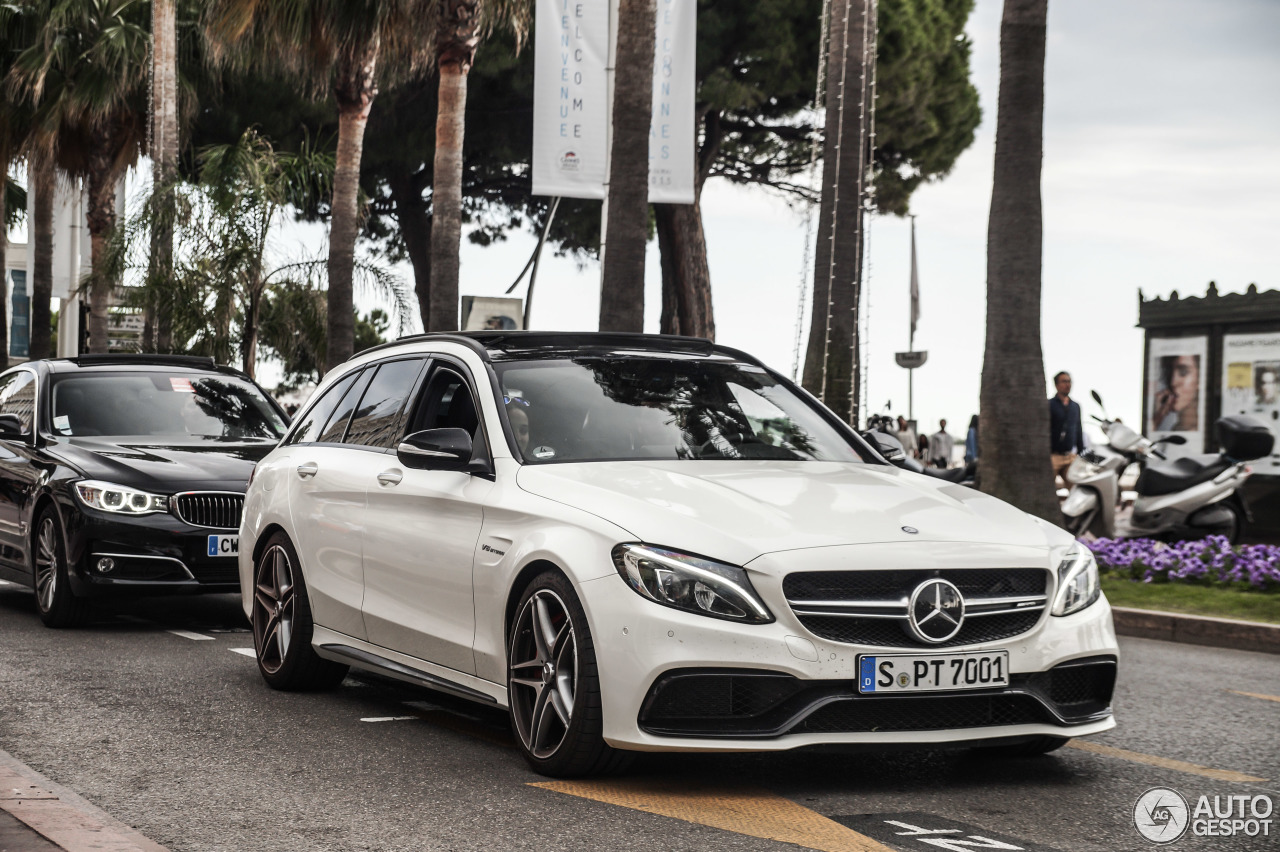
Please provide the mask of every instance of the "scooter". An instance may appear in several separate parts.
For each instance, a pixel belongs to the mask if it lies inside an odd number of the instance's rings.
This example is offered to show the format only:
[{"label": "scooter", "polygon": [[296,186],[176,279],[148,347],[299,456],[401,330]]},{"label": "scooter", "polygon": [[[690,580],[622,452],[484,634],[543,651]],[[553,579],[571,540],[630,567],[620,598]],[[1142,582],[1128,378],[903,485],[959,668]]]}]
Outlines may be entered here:
[{"label": "scooter", "polygon": [[[1062,506],[1067,530],[1077,535],[1092,534],[1099,537],[1152,538],[1171,540],[1199,539],[1211,535],[1222,535],[1235,544],[1246,521],[1252,519],[1240,490],[1252,471],[1245,463],[1271,454],[1274,437],[1264,424],[1248,416],[1221,417],[1215,424],[1215,434],[1223,452],[1168,460],[1159,445],[1185,445],[1183,436],[1173,435],[1152,442],[1117,420],[1096,417],[1109,443],[1081,452],[1065,475],[1072,488]],[[1135,487],[1137,497],[1128,524],[1117,524],[1116,509],[1120,500],[1119,478],[1133,462],[1142,468]],[[1091,394],[1101,408],[1103,402],[1096,391]]]}]

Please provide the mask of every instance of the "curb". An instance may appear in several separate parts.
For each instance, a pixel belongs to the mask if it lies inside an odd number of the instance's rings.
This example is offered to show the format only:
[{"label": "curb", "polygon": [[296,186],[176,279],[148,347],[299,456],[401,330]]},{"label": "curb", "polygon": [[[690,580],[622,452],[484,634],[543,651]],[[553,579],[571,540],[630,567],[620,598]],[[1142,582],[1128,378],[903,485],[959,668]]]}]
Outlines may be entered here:
[{"label": "curb", "polygon": [[1238,620],[1136,609],[1112,607],[1115,632],[1120,635],[1207,646],[1276,654],[1280,654],[1280,626]]},{"label": "curb", "polygon": [[169,852],[166,848],[150,840],[131,827],[115,819],[70,790],[51,781],[0,749],[0,810],[11,815],[65,852]]}]

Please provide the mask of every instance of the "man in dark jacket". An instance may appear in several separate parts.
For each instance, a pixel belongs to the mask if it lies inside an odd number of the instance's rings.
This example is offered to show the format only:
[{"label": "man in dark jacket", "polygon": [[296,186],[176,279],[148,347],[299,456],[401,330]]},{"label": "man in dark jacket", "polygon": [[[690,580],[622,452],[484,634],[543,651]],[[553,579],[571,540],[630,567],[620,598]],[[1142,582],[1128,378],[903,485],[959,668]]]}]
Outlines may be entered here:
[{"label": "man in dark jacket", "polygon": [[1080,405],[1069,398],[1072,382],[1069,374],[1063,370],[1054,376],[1056,395],[1048,399],[1051,425],[1050,443],[1052,464],[1055,476],[1061,476],[1065,484],[1067,470],[1076,457],[1085,447]]}]

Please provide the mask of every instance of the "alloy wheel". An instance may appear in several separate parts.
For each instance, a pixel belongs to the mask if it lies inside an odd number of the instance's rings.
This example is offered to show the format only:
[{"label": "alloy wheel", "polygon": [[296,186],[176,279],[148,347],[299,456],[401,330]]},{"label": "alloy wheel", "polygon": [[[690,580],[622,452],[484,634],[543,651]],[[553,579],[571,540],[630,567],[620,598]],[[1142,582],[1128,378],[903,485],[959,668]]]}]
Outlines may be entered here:
[{"label": "alloy wheel", "polygon": [[572,619],[564,601],[552,591],[540,588],[527,600],[515,623],[509,657],[509,698],[516,730],[529,753],[541,760],[555,754],[568,736],[578,684],[578,654]]},{"label": "alloy wheel", "polygon": [[35,585],[38,602],[41,609],[46,612],[52,609],[57,589],[58,571],[57,530],[52,517],[45,517],[40,524],[37,540],[35,563]]},{"label": "alloy wheel", "polygon": [[295,587],[292,564],[283,547],[275,544],[263,554],[256,569],[253,614],[254,639],[259,661],[264,670],[273,674],[280,670],[289,651],[292,640],[295,611]]}]

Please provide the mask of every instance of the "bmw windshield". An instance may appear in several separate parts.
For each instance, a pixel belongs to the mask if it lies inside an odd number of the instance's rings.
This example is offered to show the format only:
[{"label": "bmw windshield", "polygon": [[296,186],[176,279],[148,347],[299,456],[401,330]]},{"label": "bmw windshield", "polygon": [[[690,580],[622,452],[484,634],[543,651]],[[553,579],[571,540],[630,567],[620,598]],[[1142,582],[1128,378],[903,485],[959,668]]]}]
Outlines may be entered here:
[{"label": "bmw windshield", "polygon": [[761,460],[863,462],[848,438],[807,401],[760,367],[723,360],[610,356],[495,362],[502,390],[506,420],[526,463],[620,460]]},{"label": "bmw windshield", "polygon": [[54,377],[51,389],[51,424],[54,434],[72,437],[102,436],[111,437],[139,437],[253,439],[280,440],[287,426],[277,410],[252,383],[229,376],[183,373],[130,371],[118,373],[86,373]]}]

